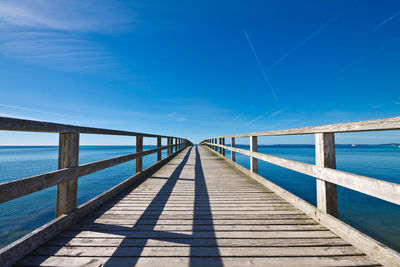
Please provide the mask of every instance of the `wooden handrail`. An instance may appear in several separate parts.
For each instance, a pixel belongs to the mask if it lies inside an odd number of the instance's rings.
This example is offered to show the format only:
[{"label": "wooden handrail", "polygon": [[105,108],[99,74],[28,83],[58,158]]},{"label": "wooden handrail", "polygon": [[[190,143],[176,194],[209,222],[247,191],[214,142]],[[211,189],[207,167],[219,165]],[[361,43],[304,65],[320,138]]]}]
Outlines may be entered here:
[{"label": "wooden handrail", "polygon": [[164,150],[177,145],[170,145],[143,151],[139,153],[133,153],[104,160],[88,163],[75,167],[62,169],[55,171],[15,180],[3,183],[0,184],[0,203],[6,202],[47,188],[75,178],[76,177],[80,177],[127,162],[156,152]]},{"label": "wooden handrail", "polygon": [[4,117],[0,117],[0,130],[14,131],[37,132],[62,133],[71,133],[94,134],[111,135],[132,136],[155,137],[161,137],[166,138],[170,136],[159,135],[153,134],[116,130],[98,128],[77,126],[64,124],[55,123],[39,121],[19,119]]},{"label": "wooden handrail", "polygon": [[[232,161],[235,161],[235,152],[250,156],[250,171],[253,173],[258,173],[257,160],[261,160],[317,178],[317,206],[320,210],[333,216],[337,217],[337,191],[336,186],[338,185],[378,198],[400,205],[400,184],[388,182],[368,177],[336,170],[335,149],[334,133],[370,131],[400,130],[400,117],[389,118],[363,121],[342,123],[318,126],[271,131],[215,137],[206,139],[200,143],[206,145],[211,149],[225,156],[225,149],[230,150]],[[262,136],[293,135],[299,135],[302,134],[315,134],[315,165],[291,160],[257,152],[257,137]],[[246,137],[250,138],[250,150],[240,149],[235,147],[235,139],[241,137]],[[225,145],[225,138],[231,138],[231,147]]]},{"label": "wooden handrail", "polygon": [[400,116],[398,117],[387,118],[381,119],[368,120],[353,122],[341,123],[325,125],[289,129],[257,132],[242,134],[230,135],[213,137],[216,138],[228,138],[233,137],[237,138],[255,136],[270,136],[293,135],[299,135],[321,133],[342,133],[351,132],[374,131],[380,131],[395,130],[400,129]]},{"label": "wooden handrail", "polygon": [[[192,143],[186,139],[175,137],[133,132],[77,126],[47,122],[0,117],[0,130],[38,132],[48,132],[59,133],[59,170],[0,184],[0,203],[8,201],[57,185],[57,204],[56,215],[57,217],[70,212],[76,208],[77,204],[77,181],[79,177],[111,167],[131,160],[136,159],[136,174],[142,171],[142,157],[157,152],[157,161],[161,161],[161,150],[168,149],[168,155],[172,154],[174,148],[175,152]],[[136,153],[120,156],[113,158],[85,164],[79,166],[79,140],[80,134],[98,134],[111,135],[136,136]],[[157,148],[143,151],[143,137],[153,137],[157,138]],[[167,146],[161,146],[161,138],[166,138],[168,143]],[[175,139],[175,143],[171,142]]]}]

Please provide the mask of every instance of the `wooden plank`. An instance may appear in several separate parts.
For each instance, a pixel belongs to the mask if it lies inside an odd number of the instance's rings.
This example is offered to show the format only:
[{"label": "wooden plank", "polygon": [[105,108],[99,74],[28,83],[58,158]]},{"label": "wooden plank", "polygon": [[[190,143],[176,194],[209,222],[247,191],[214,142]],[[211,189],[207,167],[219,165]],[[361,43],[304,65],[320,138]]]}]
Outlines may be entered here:
[{"label": "wooden plank", "polygon": [[[322,226],[317,224],[307,225],[295,225],[290,225],[213,225],[212,228],[215,231],[281,231],[301,231],[322,230],[326,229]],[[78,231],[122,231],[119,229],[127,229],[131,228],[134,224],[121,224],[117,225],[103,224],[91,223],[93,224],[77,224],[70,227],[69,230]],[[193,226],[194,225],[158,225],[158,224],[154,226],[154,230],[161,231],[191,231]],[[210,231],[210,225],[196,225],[196,231]],[[135,225],[135,231],[144,231],[149,229],[149,225]]]},{"label": "wooden plank", "polygon": [[[317,231],[245,231],[219,231],[214,233],[209,231],[202,231],[196,232],[196,238],[202,239],[203,238],[218,238],[216,239],[225,238],[334,238],[338,236],[327,230],[323,231],[319,230]],[[166,238],[170,238],[171,234],[181,238],[193,239],[193,231],[175,231],[172,233],[161,231],[114,231],[101,232],[93,231],[73,231],[67,230],[59,234],[60,237],[81,238],[119,238],[123,237],[128,238],[157,239]]]},{"label": "wooden plank", "polygon": [[[315,162],[316,166],[318,166],[332,169],[336,168],[335,152],[335,148],[334,133],[316,133],[315,136]],[[317,207],[322,211],[336,217],[338,216],[337,193],[337,185],[320,179],[316,179],[317,199]]]},{"label": "wooden plank", "polygon": [[306,163],[300,162],[262,153],[249,151],[244,149],[234,148],[223,146],[228,150],[232,149],[236,152],[262,160],[273,164],[279,166],[317,178],[321,180],[345,187],[380,199],[400,205],[400,184],[393,183],[377,179],[333,169],[318,166]]},{"label": "wooden plank", "polygon": [[[307,215],[303,214],[270,214],[248,215],[225,215],[217,214],[212,216],[213,220],[237,220],[244,219],[253,220],[276,219],[285,219],[292,218],[290,219],[299,218],[304,219],[311,218]],[[119,214],[101,214],[101,215],[93,213],[96,217],[106,219],[118,219],[116,218],[124,219],[129,218],[132,220],[136,220],[140,218],[144,220],[147,219],[152,219],[156,218],[162,220],[193,220],[193,214],[183,214],[179,215],[173,214],[175,215],[169,214],[162,214],[159,216],[150,215],[132,214],[128,216]],[[203,216],[205,215],[196,217],[196,220],[210,219],[208,215]]]},{"label": "wooden plank", "polygon": [[157,222],[157,225],[288,225],[292,224],[297,225],[313,225],[317,224],[313,219],[309,218],[297,218],[265,219],[244,219],[240,220],[238,219],[228,220],[208,219],[198,220],[200,219],[192,220],[193,219],[186,220],[172,219],[168,220],[164,219],[154,220],[137,220],[129,218],[116,218],[102,219],[102,217],[92,219],[87,219],[80,221],[83,223],[96,223],[101,224],[124,225],[153,225]]},{"label": "wooden plank", "polygon": [[400,116],[396,117],[380,119],[368,120],[352,122],[332,124],[326,125],[296,128],[281,130],[269,131],[257,132],[244,134],[240,134],[225,136],[221,136],[217,138],[226,137],[224,138],[234,137],[239,138],[239,137],[262,136],[296,135],[310,134],[321,133],[334,133],[351,132],[374,131],[396,130],[400,129]]},{"label": "wooden plank", "polygon": [[[310,246],[343,246],[348,244],[348,243],[339,238],[312,238],[306,239],[302,238],[280,239],[279,238],[273,239],[265,239],[261,238],[251,239],[246,238],[234,239],[208,239],[194,239],[190,241],[190,246],[201,246],[214,247],[212,246],[227,247],[286,247],[293,246],[297,247]],[[143,246],[143,240],[139,239],[110,238],[72,238],[74,239],[58,237],[53,239],[46,243],[46,245],[53,246],[66,246],[75,247],[79,246],[106,247],[127,247],[136,246],[140,247]],[[168,247],[187,246],[187,240],[183,239],[174,239],[170,238],[161,240],[151,239],[146,242],[146,246],[151,247]]]},{"label": "wooden plank", "polygon": [[[59,146],[58,167],[59,169],[70,168],[75,167],[79,165],[79,133],[59,133]],[[76,208],[77,204],[77,185],[78,181],[77,176],[71,176],[70,179],[62,183],[58,184],[57,189],[56,216],[57,217],[72,211]]]},{"label": "wooden plank", "polygon": [[192,251],[190,247],[147,247],[142,248],[132,247],[118,247],[118,250],[114,247],[76,247],[44,246],[34,251],[33,255],[43,256],[59,256],[80,257],[84,256],[121,257],[189,257],[261,257],[265,256],[272,257],[281,257],[290,256],[294,257],[305,256],[336,256],[341,255],[345,256],[364,255],[361,251],[351,246],[302,247],[286,247],[283,249],[279,247],[250,247],[220,247],[217,249],[206,247],[199,247]]},{"label": "wooden plank", "polygon": [[[231,257],[224,257],[220,258],[212,257],[198,257],[196,258],[184,257],[113,257],[111,263],[116,266],[162,266],[166,267],[187,266],[199,267],[204,266],[228,266],[233,267],[256,266],[278,266],[287,267],[310,266],[377,266],[375,262],[364,256],[339,256],[307,257],[302,257]],[[50,257],[44,256],[30,256],[19,263],[28,266],[35,266],[39,265],[44,266],[105,266],[110,263],[110,258],[106,257],[72,257],[54,256]]]}]

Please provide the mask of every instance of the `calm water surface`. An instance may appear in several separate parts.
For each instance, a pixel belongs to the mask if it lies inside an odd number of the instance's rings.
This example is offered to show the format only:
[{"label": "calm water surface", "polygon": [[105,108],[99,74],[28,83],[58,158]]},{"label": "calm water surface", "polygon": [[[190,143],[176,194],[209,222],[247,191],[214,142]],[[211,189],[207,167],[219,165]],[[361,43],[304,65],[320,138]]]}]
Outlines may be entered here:
[{"label": "calm water surface", "polygon": [[[339,218],[400,252],[400,207],[344,188],[338,187]],[[0,205],[0,248],[28,233],[53,219],[55,214],[56,186]],[[400,183],[400,148],[393,146],[356,146],[338,145],[336,149],[337,161],[337,169],[388,181]],[[0,147],[0,183],[39,174],[57,169],[58,147],[48,147]],[[99,172],[88,175],[79,179],[78,192],[78,205],[92,198],[100,193],[121,182],[133,174],[135,170],[135,162],[131,161]],[[259,173],[263,176],[316,206],[315,182],[314,178],[263,162],[259,160]],[[275,146],[259,146],[259,152],[266,153],[308,163],[314,163],[314,147],[310,145],[279,145]],[[135,146],[83,146],[80,150],[80,164],[109,158],[135,152]],[[156,154],[145,156],[143,162],[144,168],[156,163]],[[247,156],[236,154],[237,162],[249,168],[249,160]],[[144,149],[151,149],[155,146],[145,146]],[[166,156],[165,150],[162,157]]]}]

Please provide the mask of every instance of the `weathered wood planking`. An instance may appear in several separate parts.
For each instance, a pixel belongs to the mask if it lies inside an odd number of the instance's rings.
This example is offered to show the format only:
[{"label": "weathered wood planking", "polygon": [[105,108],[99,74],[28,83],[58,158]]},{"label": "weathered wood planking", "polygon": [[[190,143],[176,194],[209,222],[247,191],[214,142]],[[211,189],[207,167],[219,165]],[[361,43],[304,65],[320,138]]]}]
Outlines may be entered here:
[{"label": "weathered wood planking", "polygon": [[18,262],[19,265],[67,266],[87,265],[92,266],[104,265],[112,266],[305,266],[375,266],[379,264],[351,245],[270,191],[231,166],[203,147],[186,149],[135,189],[111,199],[96,210]]}]

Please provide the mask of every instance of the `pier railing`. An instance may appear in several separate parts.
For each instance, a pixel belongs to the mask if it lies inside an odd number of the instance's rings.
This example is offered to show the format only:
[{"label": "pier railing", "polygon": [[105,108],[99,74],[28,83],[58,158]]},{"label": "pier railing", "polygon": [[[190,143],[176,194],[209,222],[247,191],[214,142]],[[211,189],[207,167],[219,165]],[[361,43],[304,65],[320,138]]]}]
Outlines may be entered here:
[{"label": "pier railing", "polygon": [[[0,117],[0,130],[32,132],[36,132],[59,133],[59,147],[58,168],[59,170],[12,181],[0,184],[0,203],[5,202],[57,185],[57,198],[56,217],[70,212],[76,208],[77,204],[77,186],[78,178],[107,168],[133,160],[136,160],[136,173],[142,172],[142,158],[147,155],[157,153],[157,160],[160,161],[162,156],[161,151],[167,149],[167,155],[171,155],[175,151],[179,150],[190,144],[188,140],[183,138],[171,136],[166,136],[144,133],[95,128],[75,126],[69,125],[45,122],[10,118]],[[107,135],[130,136],[136,137],[136,153],[134,153],[80,165],[79,164],[79,140],[80,134],[94,134]],[[157,148],[143,151],[143,137],[157,138]],[[167,145],[162,147],[162,139],[167,139]]]},{"label": "pier railing", "polygon": [[[363,248],[364,252],[376,258],[385,258],[383,262],[392,263],[399,260],[399,255],[378,242],[359,232],[335,218],[338,214],[337,201],[337,185],[345,187],[395,204],[400,205],[400,184],[385,181],[342,171],[336,170],[335,149],[335,133],[396,130],[400,130],[400,117],[389,118],[309,127],[270,131],[214,137],[206,139],[200,143],[206,146],[232,164],[288,201],[349,242]],[[300,135],[308,134],[315,134],[315,164],[310,164],[262,153],[257,152],[258,137],[265,136]],[[308,203],[268,180],[258,174],[258,160],[260,160],[316,178],[317,208]],[[236,162],[235,154],[236,152],[250,157],[250,170],[244,167]],[[249,138],[250,150],[236,147],[236,138],[244,138]],[[231,159],[225,157],[226,150],[231,151]],[[230,138],[231,146],[225,145],[225,139]]]},{"label": "pier railing", "polygon": [[[336,184],[377,198],[400,205],[400,184],[394,183],[341,171],[336,169],[334,133],[341,133],[371,131],[400,130],[400,117],[391,118],[326,125],[321,126],[298,128],[282,130],[223,136],[205,139],[202,143],[225,156],[225,150],[231,150],[231,160],[235,162],[235,153],[239,153],[250,157],[250,171],[258,174],[258,160],[265,161],[281,167],[317,178],[317,207],[321,210],[334,216],[337,216],[337,195]],[[310,164],[283,158],[267,154],[257,152],[257,138],[261,136],[303,135],[306,134],[315,134],[315,164]],[[248,137],[250,142],[250,150],[243,149],[235,147],[236,138],[242,137]],[[230,138],[231,146],[225,146],[225,138]]]}]

